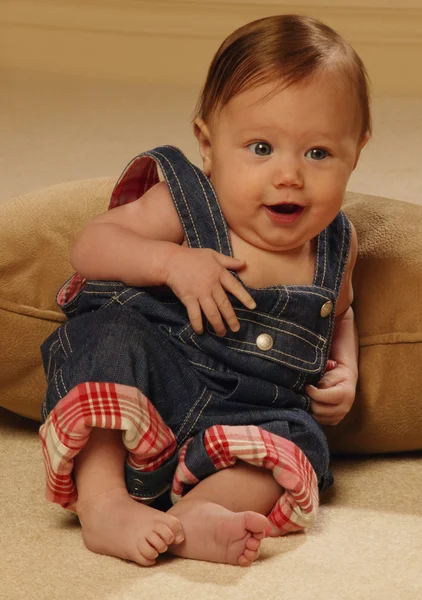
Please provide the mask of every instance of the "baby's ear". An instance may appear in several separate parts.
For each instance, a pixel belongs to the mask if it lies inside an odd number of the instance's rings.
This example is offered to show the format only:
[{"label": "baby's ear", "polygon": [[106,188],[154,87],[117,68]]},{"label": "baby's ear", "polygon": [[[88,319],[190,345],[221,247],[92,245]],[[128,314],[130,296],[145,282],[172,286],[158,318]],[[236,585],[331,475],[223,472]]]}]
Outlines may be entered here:
[{"label": "baby's ear", "polygon": [[365,146],[371,137],[369,131],[367,131],[362,137],[358,145],[355,161],[353,168],[353,170],[355,169],[358,163],[361,151]]},{"label": "baby's ear", "polygon": [[212,150],[211,145],[210,131],[206,123],[199,117],[194,120],[194,133],[199,143],[199,149],[203,164],[203,170],[205,174],[209,177],[211,174]]}]

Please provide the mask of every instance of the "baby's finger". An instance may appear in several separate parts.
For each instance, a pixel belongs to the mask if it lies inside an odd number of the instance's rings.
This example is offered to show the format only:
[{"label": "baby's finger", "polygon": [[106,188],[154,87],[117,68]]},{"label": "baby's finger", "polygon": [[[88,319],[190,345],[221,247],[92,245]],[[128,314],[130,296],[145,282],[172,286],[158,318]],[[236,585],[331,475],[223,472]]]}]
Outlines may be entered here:
[{"label": "baby's finger", "polygon": [[317,422],[324,426],[334,426],[341,422],[347,413],[348,412],[341,407],[336,407],[326,406],[316,403],[311,402],[311,413]]},{"label": "baby's finger", "polygon": [[233,332],[237,332],[240,328],[240,324],[230,301],[228,297],[223,288],[219,288],[214,292],[213,297],[217,305],[219,310],[225,321],[229,327]]},{"label": "baby's finger", "polygon": [[218,254],[218,259],[219,263],[227,269],[232,270],[236,270],[240,269],[245,266],[246,262],[244,259],[237,258],[231,257],[220,253],[216,253]]},{"label": "baby's finger", "polygon": [[336,425],[341,422],[342,419],[338,417],[318,417],[314,415],[315,420],[321,425],[325,427],[331,427]]},{"label": "baby's finger", "polygon": [[194,330],[198,334],[203,334],[203,325],[201,308],[197,300],[189,300],[191,301],[185,302],[185,306],[187,310],[188,316]]},{"label": "baby's finger", "polygon": [[307,385],[305,389],[306,393],[311,399],[320,403],[330,405],[328,406],[339,404],[342,399],[342,394],[340,389],[336,387],[327,388],[319,389],[316,387],[311,385]]},{"label": "baby's finger", "polygon": [[213,297],[206,297],[200,301],[202,310],[210,324],[213,328],[217,335],[222,336],[226,335],[226,328],[222,319],[222,317],[218,307]]},{"label": "baby's finger", "polygon": [[234,295],[238,300],[244,304],[247,308],[252,309],[256,308],[256,304],[252,297],[246,290],[240,282],[227,271],[224,271],[220,279],[221,283],[225,289]]}]

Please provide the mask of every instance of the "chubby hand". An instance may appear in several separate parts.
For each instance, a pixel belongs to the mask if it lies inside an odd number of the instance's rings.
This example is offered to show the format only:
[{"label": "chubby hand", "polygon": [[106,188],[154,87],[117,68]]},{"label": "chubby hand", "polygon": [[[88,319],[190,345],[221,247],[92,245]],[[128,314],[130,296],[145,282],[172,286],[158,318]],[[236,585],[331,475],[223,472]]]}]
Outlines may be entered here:
[{"label": "chubby hand", "polygon": [[167,276],[165,282],[185,306],[194,331],[199,334],[203,333],[202,311],[218,336],[224,336],[226,332],[224,320],[231,330],[235,332],[241,328],[239,322],[226,292],[230,292],[248,308],[252,309],[256,307],[256,303],[243,286],[228,270],[238,270],[245,266],[244,260],[226,256],[208,248],[199,249],[182,246],[178,246],[171,255],[166,264]]},{"label": "chubby hand", "polygon": [[306,386],[305,390],[311,400],[311,411],[316,420],[322,425],[327,426],[333,426],[338,424],[350,410],[353,404],[355,398],[357,378],[355,374],[345,365],[329,365],[328,369],[315,387],[311,385]]}]

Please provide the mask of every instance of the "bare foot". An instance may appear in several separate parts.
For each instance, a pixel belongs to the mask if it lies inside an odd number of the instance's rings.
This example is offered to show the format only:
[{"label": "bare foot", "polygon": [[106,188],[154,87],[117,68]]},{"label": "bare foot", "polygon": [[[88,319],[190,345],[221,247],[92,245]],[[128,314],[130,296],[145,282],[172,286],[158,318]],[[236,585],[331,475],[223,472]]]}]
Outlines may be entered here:
[{"label": "bare foot", "polygon": [[185,541],[179,545],[169,545],[169,552],[175,555],[193,559],[244,566],[248,566],[259,557],[259,549],[269,523],[265,516],[251,511],[235,513],[219,505],[204,499],[196,499],[194,500],[181,500],[167,512],[179,518],[185,533]]},{"label": "bare foot", "polygon": [[82,528],[83,539],[87,548],[96,553],[109,555],[132,561],[144,566],[150,566],[155,564],[157,556],[161,553],[167,551],[169,544],[177,544],[183,541],[185,536],[182,527],[178,518],[174,516],[149,507],[138,502],[129,496],[125,488],[115,488],[77,505],[77,512]]}]

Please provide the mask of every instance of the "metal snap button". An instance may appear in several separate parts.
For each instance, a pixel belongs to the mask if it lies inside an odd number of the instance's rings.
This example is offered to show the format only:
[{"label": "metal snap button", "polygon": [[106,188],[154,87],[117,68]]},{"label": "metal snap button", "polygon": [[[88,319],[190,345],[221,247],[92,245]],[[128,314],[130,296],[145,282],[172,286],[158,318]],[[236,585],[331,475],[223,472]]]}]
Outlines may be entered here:
[{"label": "metal snap button", "polygon": [[258,336],[256,340],[256,344],[259,349],[263,351],[266,351],[270,350],[273,346],[273,339],[271,335],[264,333]]},{"label": "metal snap button", "polygon": [[321,317],[326,317],[330,315],[333,309],[333,303],[330,299],[330,301],[328,301],[322,305],[320,312]]}]

